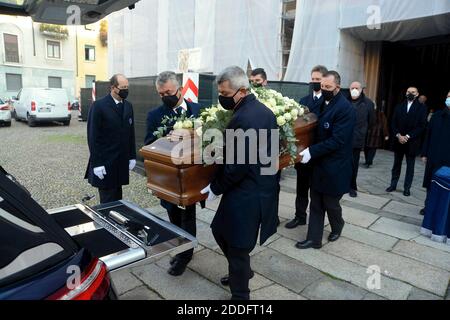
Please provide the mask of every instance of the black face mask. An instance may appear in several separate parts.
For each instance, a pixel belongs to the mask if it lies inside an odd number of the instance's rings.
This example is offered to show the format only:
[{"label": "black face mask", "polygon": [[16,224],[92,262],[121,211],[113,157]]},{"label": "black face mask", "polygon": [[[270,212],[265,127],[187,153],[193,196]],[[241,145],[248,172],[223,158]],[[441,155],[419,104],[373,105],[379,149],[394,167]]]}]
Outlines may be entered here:
[{"label": "black face mask", "polygon": [[329,102],[330,101],[334,98],[334,91],[323,90],[322,88],[322,95],[324,98],[324,100]]},{"label": "black face mask", "polygon": [[176,107],[180,99],[179,95],[178,97],[178,91],[179,91],[178,89],[175,95],[162,97],[163,104],[170,108],[172,108],[172,109]]},{"label": "black face mask", "polygon": [[414,101],[416,97],[414,94],[410,93],[409,92],[406,96],[407,100],[410,101]]},{"label": "black face mask", "polygon": [[118,87],[119,91],[118,96],[123,99],[125,100],[128,96],[129,94],[129,90],[127,89],[119,89]]},{"label": "black face mask", "polygon": [[232,110],[236,107],[237,103],[233,100],[236,95],[240,90],[240,89],[236,91],[236,93],[231,97],[225,97],[221,95],[219,95],[219,102],[222,107],[227,110]]},{"label": "black face mask", "polygon": [[259,83],[253,82],[252,85],[254,88],[259,88],[263,87],[263,85]]},{"label": "black face mask", "polygon": [[319,82],[311,82],[311,86],[314,92],[322,91],[321,90],[321,83]]}]

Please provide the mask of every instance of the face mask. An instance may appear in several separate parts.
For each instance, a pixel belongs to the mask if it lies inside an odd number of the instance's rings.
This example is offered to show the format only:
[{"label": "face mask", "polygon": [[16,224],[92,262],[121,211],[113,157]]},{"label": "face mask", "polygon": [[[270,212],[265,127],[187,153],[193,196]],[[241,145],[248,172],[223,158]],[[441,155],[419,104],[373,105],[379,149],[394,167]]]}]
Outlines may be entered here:
[{"label": "face mask", "polygon": [[322,88],[322,94],[324,98],[324,100],[329,102],[330,101],[334,98],[334,91],[323,90]]},{"label": "face mask", "polygon": [[450,97],[448,97],[445,102],[446,106],[450,108]]},{"label": "face mask", "polygon": [[240,89],[236,91],[236,93],[231,97],[225,97],[221,95],[219,95],[219,102],[222,107],[227,110],[233,110],[235,107],[237,103],[233,100],[236,95],[240,90]]},{"label": "face mask", "polygon": [[361,94],[359,90],[355,89],[354,89],[352,90],[351,91],[351,96],[356,99],[356,98],[360,97]]},{"label": "face mask", "polygon": [[125,99],[128,97],[129,91],[128,89],[119,89],[119,93],[118,94],[120,98]]},{"label": "face mask", "polygon": [[162,97],[162,102],[163,100],[164,105],[170,108],[175,108],[177,105],[180,99],[180,97],[178,97],[178,92],[179,90],[174,94],[176,95]]},{"label": "face mask", "polygon": [[407,100],[410,101],[414,101],[416,97],[414,94],[410,93],[409,92],[406,96]]},{"label": "face mask", "polygon": [[254,88],[261,88],[263,85],[259,83],[253,82],[252,85]]},{"label": "face mask", "polygon": [[314,92],[322,91],[321,90],[321,83],[319,82],[311,82],[311,85]]}]

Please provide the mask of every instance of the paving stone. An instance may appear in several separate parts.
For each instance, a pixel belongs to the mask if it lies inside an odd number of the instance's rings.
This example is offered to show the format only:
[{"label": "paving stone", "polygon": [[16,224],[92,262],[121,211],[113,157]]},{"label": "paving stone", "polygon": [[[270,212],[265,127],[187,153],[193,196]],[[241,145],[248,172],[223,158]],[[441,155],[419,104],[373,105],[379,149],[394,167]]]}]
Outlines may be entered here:
[{"label": "paving stone", "polygon": [[445,270],[450,271],[450,253],[446,252],[433,248],[418,244],[414,242],[401,240],[393,249],[392,251],[401,255],[412,258]]},{"label": "paving stone", "polygon": [[394,220],[387,218],[382,217],[373,224],[370,228],[370,230],[382,233],[401,239],[406,240],[410,240],[416,237],[420,234],[420,230],[417,226]]},{"label": "paving stone", "polygon": [[148,266],[135,268],[132,273],[148,286],[148,287],[156,292],[165,299],[174,300],[222,300],[229,299],[231,295],[227,291],[187,268],[182,276],[176,277],[171,276],[167,273],[166,268],[162,268],[157,264],[153,264]]},{"label": "paving stone", "polygon": [[201,245],[210,249],[215,250],[219,247],[216,242],[211,230],[210,225],[201,221],[197,220],[197,239]]},{"label": "paving stone", "polygon": [[[308,230],[308,226],[307,225],[301,226],[296,227],[298,228],[293,229],[289,229],[285,228],[285,225],[280,225],[280,226],[277,230],[277,234],[284,237],[288,238],[297,242],[302,241],[306,239]],[[329,241],[327,239],[329,235],[329,231],[324,230],[322,244],[325,244]]]},{"label": "paving stone", "polygon": [[146,287],[144,286],[140,286],[124,294],[119,297],[119,300],[162,300],[162,298],[157,294]]},{"label": "paving stone", "polygon": [[382,210],[386,211],[401,215],[415,218],[419,215],[420,211],[423,207],[397,201],[392,201],[386,205]]},{"label": "paving stone", "polygon": [[392,278],[407,282],[414,286],[434,293],[440,296],[444,296],[446,292],[450,278],[450,273],[445,271],[412,259],[378,249],[344,238],[338,241],[327,245],[322,249],[326,252],[361,265],[365,267],[374,266],[379,266],[383,272]]},{"label": "paving stone", "polygon": [[269,247],[277,251],[300,261],[336,278],[349,282],[380,296],[394,300],[405,300],[408,296],[411,290],[412,286],[401,281],[389,278],[380,274],[381,284],[381,289],[368,290],[367,286],[370,274],[367,273],[368,269],[358,264],[330,254],[324,251],[325,246],[320,250],[309,249],[307,250],[299,250],[294,246],[295,242],[285,238],[282,238],[272,243]]},{"label": "paving stone", "polygon": [[279,217],[289,220],[293,219],[295,215],[295,209],[291,207],[281,204],[281,202],[280,201],[278,213]]},{"label": "paving stone", "polygon": [[306,300],[306,298],[287,289],[279,285],[276,284],[251,292],[250,298],[254,300]]},{"label": "paving stone", "polygon": [[329,278],[317,281],[305,289],[302,293],[302,295],[309,299],[314,300],[362,300],[365,296],[367,292],[364,290],[356,286],[349,283]]},{"label": "paving stone", "polygon": [[340,203],[341,203],[341,206],[344,206],[360,210],[364,212],[366,212],[376,214],[380,211],[379,209],[364,205],[359,203],[348,201],[344,199],[342,199]]},{"label": "paving stone", "polygon": [[[396,238],[360,227],[349,224],[346,224],[343,229],[342,236],[374,247],[388,251],[392,249],[399,240]],[[328,225],[325,230],[332,231]]]},{"label": "paving stone", "polygon": [[122,295],[124,293],[140,286],[144,283],[137,278],[132,274],[130,270],[124,269],[126,270],[122,270],[110,273],[112,281],[116,289],[118,295]]},{"label": "paving stone", "polygon": [[312,283],[325,276],[319,271],[296,260],[271,249],[268,249],[256,255],[252,259],[252,265],[254,270],[266,277],[270,277],[271,280],[297,293],[299,293]]},{"label": "paving stone", "polygon": [[364,300],[369,300],[373,301],[378,300],[386,300],[386,298],[384,298],[378,295],[372,293],[368,293],[363,299]]},{"label": "paving stone", "polygon": [[293,213],[295,213],[295,206],[296,194],[292,193],[284,192],[286,191],[281,191],[279,197],[279,203],[284,205],[284,206],[292,208],[294,210]]},{"label": "paving stone", "polygon": [[[202,276],[217,284],[221,286],[220,279],[224,276],[228,274],[228,263],[225,257],[209,249],[205,249],[204,251],[196,255],[196,259],[189,264],[189,268],[193,270]],[[249,286],[251,291],[273,284],[273,281],[269,280],[263,276],[256,273],[253,279],[250,280]],[[256,265],[253,258],[251,261],[251,265],[254,266]]]},{"label": "paving stone", "polygon": [[203,209],[199,208],[197,208],[196,216],[198,220],[200,220],[205,223],[210,225],[215,215],[215,211],[212,210],[207,208]]},{"label": "paving stone", "polygon": [[342,208],[342,212],[344,220],[349,223],[355,225],[365,228],[369,227],[372,224],[378,219],[379,219],[379,216],[375,214],[348,207],[343,206]]},{"label": "paving stone", "polygon": [[349,197],[349,195],[344,195],[343,199],[347,201],[352,202],[363,204],[363,205],[375,208],[380,209],[389,202],[389,200],[383,197],[361,193],[362,192],[358,193],[358,197],[354,198]]},{"label": "paving stone", "polygon": [[427,237],[422,235],[421,235],[411,240],[414,242],[433,248],[443,251],[448,252],[450,252],[450,245],[443,243],[434,241]]},{"label": "paving stone", "polygon": [[413,288],[408,298],[408,300],[441,300],[444,298],[435,295],[426,291],[417,288]]}]

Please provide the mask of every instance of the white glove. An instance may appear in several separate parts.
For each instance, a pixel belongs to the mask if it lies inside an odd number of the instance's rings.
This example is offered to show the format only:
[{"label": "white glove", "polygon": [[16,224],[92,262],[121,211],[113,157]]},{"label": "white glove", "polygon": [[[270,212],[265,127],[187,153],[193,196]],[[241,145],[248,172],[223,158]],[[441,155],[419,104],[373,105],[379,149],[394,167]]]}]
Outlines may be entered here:
[{"label": "white glove", "polygon": [[302,158],[301,162],[302,164],[306,164],[310,162],[311,158],[311,155],[309,151],[309,148],[306,149],[299,154]]},{"label": "white glove", "polygon": [[208,185],[208,186],[200,191],[201,194],[205,194],[208,193],[208,197],[207,200],[209,201],[213,201],[219,197],[215,195],[212,191],[210,187],[210,185]]},{"label": "white glove", "polygon": [[107,174],[106,171],[105,167],[103,166],[101,167],[97,167],[93,169],[94,175],[95,175],[101,180],[103,180],[105,175]]},{"label": "white glove", "polygon": [[131,171],[135,168],[136,164],[136,160],[132,159],[134,160],[129,160],[129,170]]}]

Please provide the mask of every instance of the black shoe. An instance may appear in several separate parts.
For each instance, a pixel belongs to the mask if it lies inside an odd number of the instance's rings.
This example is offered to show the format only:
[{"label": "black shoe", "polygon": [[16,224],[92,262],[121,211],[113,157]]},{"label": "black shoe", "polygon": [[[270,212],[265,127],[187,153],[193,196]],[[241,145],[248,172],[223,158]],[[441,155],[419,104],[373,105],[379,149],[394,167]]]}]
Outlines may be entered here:
[{"label": "black shoe", "polygon": [[351,189],[349,193],[349,196],[353,198],[356,198],[357,196],[357,191],[352,189]]},{"label": "black shoe", "polygon": [[420,210],[420,215],[424,216],[425,214],[425,208]]},{"label": "black shoe", "polygon": [[182,275],[185,271],[187,266],[186,264],[181,262],[178,260],[176,260],[170,268],[169,267],[168,273],[173,276],[178,276]]},{"label": "black shoe", "polygon": [[172,266],[177,260],[177,258],[176,257],[172,257],[170,260],[170,265]]},{"label": "black shoe", "polygon": [[396,187],[391,186],[387,188],[386,191],[386,192],[390,193],[396,191]]},{"label": "black shoe", "polygon": [[[229,276],[227,276],[229,275],[225,276],[220,279],[220,283],[224,286],[229,286]],[[250,278],[251,280],[254,276],[254,272],[252,270]]]},{"label": "black shoe", "polygon": [[366,164],[364,165],[366,169],[369,169],[371,166],[371,164]]},{"label": "black shoe", "polygon": [[289,222],[285,225],[285,228],[289,229],[293,229],[297,227],[297,226],[306,225],[306,223],[305,219],[300,219],[302,218],[295,217],[294,219]]},{"label": "black shoe", "polygon": [[328,238],[329,243],[330,242],[334,242],[336,241],[340,238],[341,234],[340,233],[338,234],[331,233]]},{"label": "black shoe", "polygon": [[308,249],[310,248],[319,249],[323,246],[322,245],[321,243],[317,243],[313,241],[309,240],[305,240],[307,241],[299,242],[294,246],[299,249]]},{"label": "black shoe", "polygon": [[407,197],[411,196],[410,190],[409,189],[405,189],[403,193],[404,196]]}]

